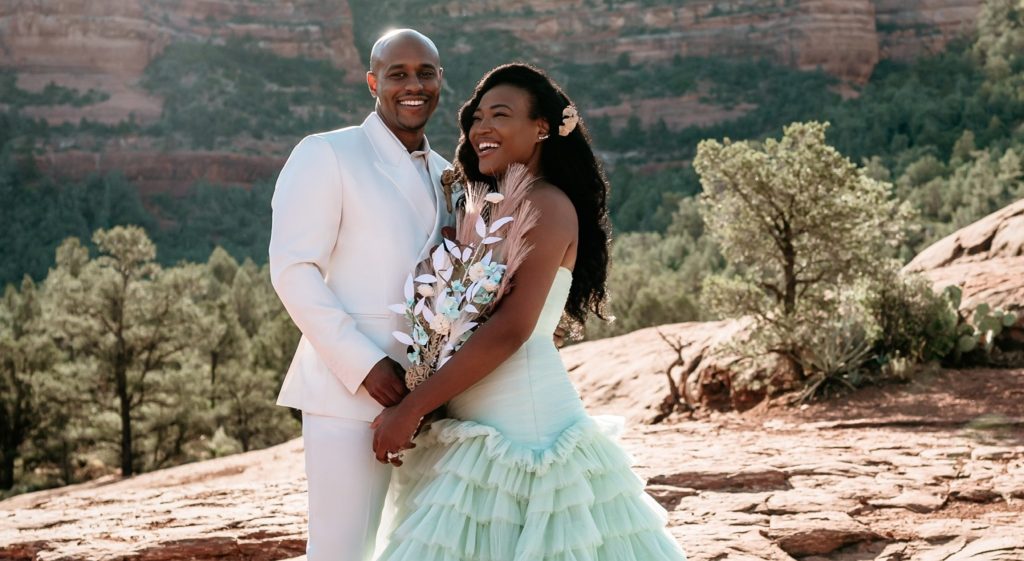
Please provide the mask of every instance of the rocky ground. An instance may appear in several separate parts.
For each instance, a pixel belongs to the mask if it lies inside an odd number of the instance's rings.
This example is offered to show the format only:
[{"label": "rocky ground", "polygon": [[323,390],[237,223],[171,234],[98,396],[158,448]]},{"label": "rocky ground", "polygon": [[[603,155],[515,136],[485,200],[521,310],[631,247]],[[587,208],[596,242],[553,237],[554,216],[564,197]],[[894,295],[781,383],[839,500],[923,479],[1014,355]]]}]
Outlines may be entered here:
[{"label": "rocky ground", "polygon": [[[670,510],[671,531],[684,545],[691,560],[854,561],[1024,561],[1024,370],[974,370],[925,373],[910,385],[867,389],[840,400],[794,409],[765,404],[747,412],[673,417],[658,425],[635,424],[622,440],[637,460],[636,470],[650,480],[649,491]],[[0,503],[0,559],[23,560],[94,559],[154,560],[215,559],[282,560],[302,555],[304,544],[305,490],[300,439],[273,448],[143,475],[124,481],[108,480],[16,497]]]},{"label": "rocky ground", "polygon": [[844,560],[913,561],[1024,560],[1024,371],[946,371],[926,376],[907,387],[871,388],[840,401],[793,410],[774,411],[763,407],[743,415],[729,414],[699,421],[685,421],[649,429],[629,437],[645,474],[651,475],[650,491],[672,508],[674,531],[693,559]]}]

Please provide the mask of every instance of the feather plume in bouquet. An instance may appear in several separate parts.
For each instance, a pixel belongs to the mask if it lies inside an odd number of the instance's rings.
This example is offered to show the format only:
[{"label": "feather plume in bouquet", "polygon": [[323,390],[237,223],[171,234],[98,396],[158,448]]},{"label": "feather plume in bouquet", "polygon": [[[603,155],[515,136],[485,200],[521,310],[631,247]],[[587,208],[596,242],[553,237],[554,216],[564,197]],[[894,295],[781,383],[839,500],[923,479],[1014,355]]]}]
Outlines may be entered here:
[{"label": "feather plume in bouquet", "polygon": [[411,364],[406,374],[406,385],[412,390],[452,357],[472,334],[477,326],[488,318],[498,303],[511,290],[514,274],[531,248],[524,235],[537,223],[538,214],[526,198],[535,180],[524,166],[516,164],[508,169],[493,192],[486,184],[471,184],[466,187],[464,209],[457,213],[455,241],[445,239],[406,279],[404,290],[405,303],[391,305],[390,309],[407,320],[410,332],[394,331],[394,338],[409,347],[408,358]]}]

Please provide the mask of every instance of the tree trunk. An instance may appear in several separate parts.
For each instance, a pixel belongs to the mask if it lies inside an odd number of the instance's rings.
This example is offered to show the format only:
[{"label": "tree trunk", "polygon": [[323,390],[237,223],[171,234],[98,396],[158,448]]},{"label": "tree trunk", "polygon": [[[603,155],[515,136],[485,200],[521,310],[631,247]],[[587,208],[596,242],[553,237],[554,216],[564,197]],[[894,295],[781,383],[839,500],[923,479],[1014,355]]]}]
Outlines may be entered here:
[{"label": "tree trunk", "polygon": [[8,490],[12,488],[14,484],[14,466],[17,455],[17,448],[12,449],[5,443],[2,453],[2,460],[0,460],[0,489]]},{"label": "tree trunk", "polygon": [[237,418],[239,429],[238,437],[243,449],[243,452],[248,452],[250,448],[250,440],[253,432],[248,423],[248,417],[244,412],[244,404],[239,401],[238,405],[240,412]]},{"label": "tree trunk", "polygon": [[211,409],[216,409],[216,391],[217,393],[216,383],[217,375],[216,377],[218,363],[219,353],[215,351],[211,352],[210,361],[210,405]]},{"label": "tree trunk", "polygon": [[126,367],[122,365],[118,365],[115,375],[117,384],[117,391],[120,404],[121,432],[121,468],[123,477],[129,477],[133,475],[132,433],[130,414],[131,410],[130,397],[128,393]]},{"label": "tree trunk", "polygon": [[66,439],[61,438],[61,457],[60,461],[64,484],[67,485],[74,483],[74,474],[71,462],[71,447]]},{"label": "tree trunk", "polygon": [[18,378],[13,361],[5,361],[6,376],[13,385],[14,394],[10,412],[3,404],[0,404],[0,427],[3,431],[0,443],[0,489],[10,489],[14,484],[14,467],[20,445],[26,438],[27,428],[26,424],[27,416],[31,414],[25,410],[30,397],[27,385],[23,380]]},{"label": "tree trunk", "polygon": [[786,316],[792,315],[795,311],[795,306],[797,287],[795,268],[795,264],[796,258],[790,226],[787,221],[784,225],[783,247],[784,299],[784,312]]},{"label": "tree trunk", "polygon": [[[795,268],[796,262],[796,252],[791,227],[787,220],[784,224],[783,252],[784,266],[784,314],[788,317],[795,313],[797,290],[797,281]],[[803,369],[793,352],[795,351],[791,348],[782,353],[783,357],[794,371],[798,373],[800,379],[803,379]]]}]

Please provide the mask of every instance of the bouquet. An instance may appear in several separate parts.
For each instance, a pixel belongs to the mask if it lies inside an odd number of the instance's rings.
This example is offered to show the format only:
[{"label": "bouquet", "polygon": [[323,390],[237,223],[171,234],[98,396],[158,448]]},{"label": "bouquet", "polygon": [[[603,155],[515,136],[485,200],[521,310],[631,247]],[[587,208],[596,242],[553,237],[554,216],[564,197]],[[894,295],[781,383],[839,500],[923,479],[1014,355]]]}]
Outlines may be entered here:
[{"label": "bouquet", "polygon": [[534,179],[523,165],[513,164],[507,171],[494,192],[485,184],[469,184],[464,191],[464,208],[457,212],[455,240],[444,239],[406,280],[404,288],[405,303],[391,305],[390,310],[405,317],[410,332],[395,331],[392,336],[409,347],[408,358],[411,364],[406,373],[406,385],[411,390],[424,381],[452,357],[511,289],[511,279],[530,250],[524,236],[536,223],[539,214],[526,199]]}]

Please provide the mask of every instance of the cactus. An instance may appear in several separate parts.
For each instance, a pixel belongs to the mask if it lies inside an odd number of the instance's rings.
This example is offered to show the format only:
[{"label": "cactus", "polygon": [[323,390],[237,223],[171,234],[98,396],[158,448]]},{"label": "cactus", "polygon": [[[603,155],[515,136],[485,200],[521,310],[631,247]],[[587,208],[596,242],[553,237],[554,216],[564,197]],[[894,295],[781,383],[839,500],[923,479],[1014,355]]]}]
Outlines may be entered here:
[{"label": "cactus", "polygon": [[957,310],[958,324],[956,328],[957,344],[951,355],[953,363],[959,363],[964,355],[980,350],[987,361],[995,346],[995,342],[1005,329],[1014,325],[1017,320],[1016,314],[999,309],[994,309],[987,303],[979,303],[970,318],[959,312],[959,307],[962,302],[962,289],[952,285],[944,288],[943,295],[953,310]]},{"label": "cactus", "polygon": [[957,350],[961,354],[965,354],[974,350],[977,346],[978,340],[976,336],[970,335],[963,335],[959,338]]},{"label": "cactus", "polygon": [[1016,323],[1017,319],[1017,314],[1010,312],[1006,312],[1003,316],[1003,326],[1008,328],[1012,326]]},{"label": "cactus", "polygon": [[944,289],[943,294],[949,301],[954,310],[958,310],[960,306],[962,298],[962,290],[959,286],[953,285],[949,285]]}]

